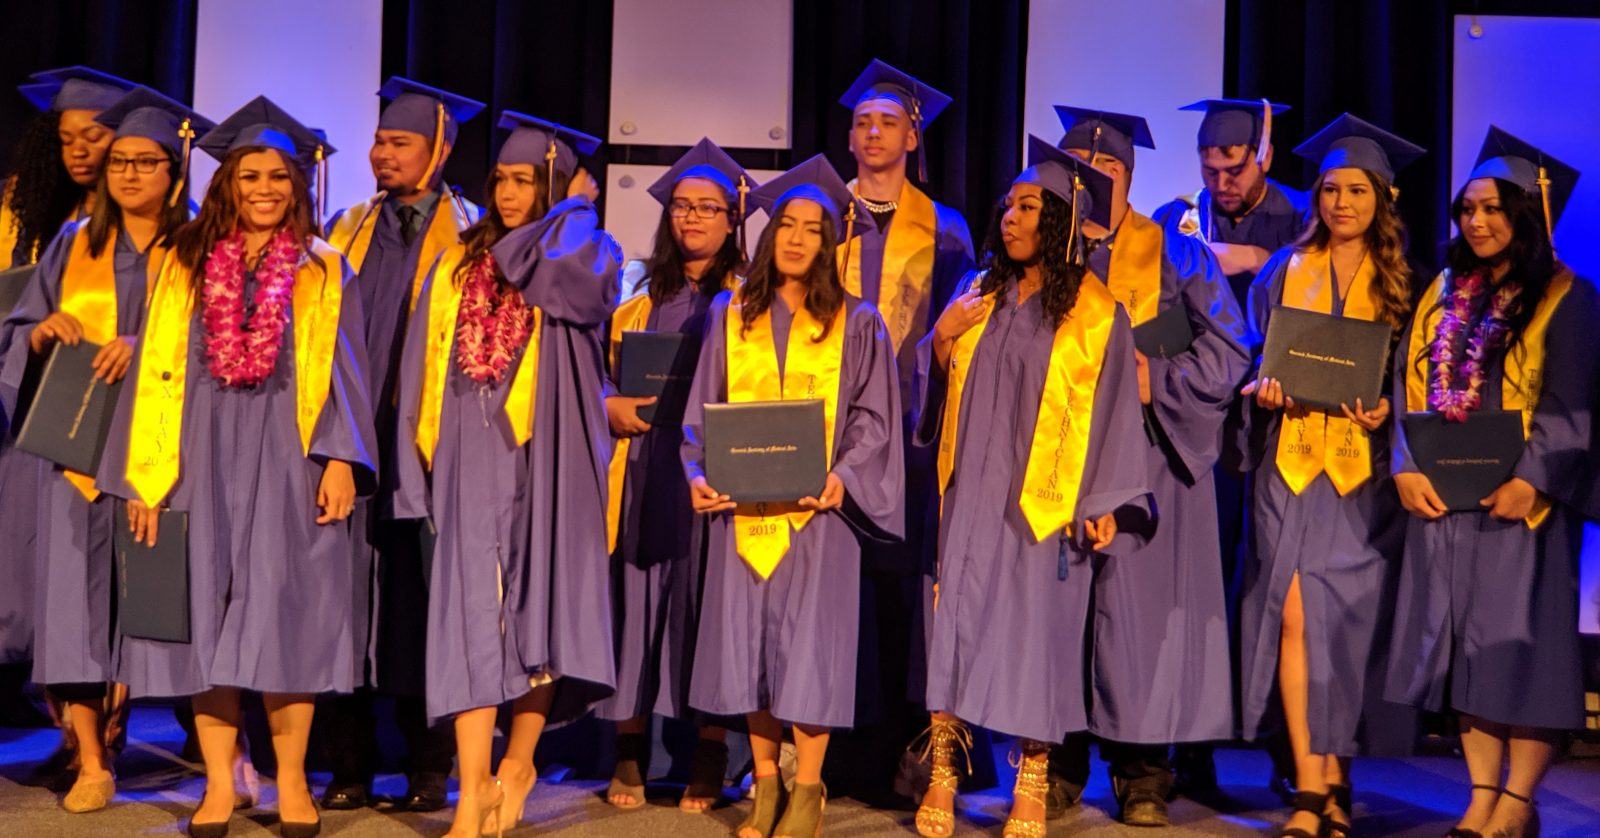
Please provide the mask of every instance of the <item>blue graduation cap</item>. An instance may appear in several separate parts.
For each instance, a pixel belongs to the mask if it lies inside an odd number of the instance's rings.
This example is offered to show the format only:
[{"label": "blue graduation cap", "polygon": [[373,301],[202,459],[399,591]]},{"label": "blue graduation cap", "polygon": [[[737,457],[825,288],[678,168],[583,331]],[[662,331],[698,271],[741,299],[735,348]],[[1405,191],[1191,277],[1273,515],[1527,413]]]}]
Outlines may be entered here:
[{"label": "blue graduation cap", "polygon": [[257,96],[200,138],[196,145],[221,162],[234,150],[253,147],[275,149],[306,169],[314,169],[316,179],[317,219],[319,226],[324,215],[327,190],[327,158],[337,150],[265,96]]},{"label": "blue graduation cap", "polygon": [[135,87],[135,83],[110,74],[79,65],[42,71],[33,74],[31,82],[18,88],[39,111],[61,111],[78,109],[100,111],[105,110],[125,93]]},{"label": "blue graduation cap", "polygon": [[1066,133],[1057,145],[1062,149],[1088,149],[1092,158],[1095,153],[1106,153],[1119,160],[1130,169],[1134,167],[1134,146],[1155,149],[1153,139],[1146,120],[1142,117],[1107,111],[1058,105],[1054,107]]},{"label": "blue graduation cap", "polygon": [[670,203],[675,186],[680,181],[689,178],[700,178],[712,181],[740,202],[740,218],[744,217],[744,206],[745,196],[760,185],[723,150],[708,138],[703,138],[675,162],[669,170],[648,188],[648,193],[663,205]]},{"label": "blue graduation cap", "polygon": [[1034,135],[1030,135],[1028,145],[1028,167],[1015,178],[1014,183],[1035,184],[1074,206],[1075,219],[1091,221],[1109,229],[1113,189],[1112,179],[1086,161],[1078,158]]},{"label": "blue graduation cap", "polygon": [[1294,153],[1303,158],[1319,162],[1319,174],[1335,168],[1357,168],[1376,173],[1392,183],[1395,173],[1426,154],[1426,149],[1348,113],[1344,113],[1295,149]]},{"label": "blue graduation cap", "polygon": [[1547,229],[1551,234],[1574,191],[1580,172],[1529,143],[1492,124],[1486,135],[1469,179],[1495,178],[1517,184],[1530,195],[1538,194],[1541,198]]},{"label": "blue graduation cap", "polygon": [[924,128],[929,124],[953,102],[949,96],[878,59],[873,59],[838,101],[853,111],[864,102],[881,99],[897,103],[905,110],[917,133],[919,142],[918,163],[919,180],[926,181],[926,138]]},{"label": "blue graduation cap", "polygon": [[818,154],[791,169],[757,189],[752,195],[752,200],[770,216],[775,216],[779,206],[792,199],[805,199],[820,204],[833,222],[840,242],[845,242],[855,236],[855,221],[867,212],[836,171],[822,154]]},{"label": "blue graduation cap", "polygon": [[183,193],[183,187],[188,175],[190,154],[196,137],[215,128],[215,124],[192,109],[148,87],[137,86],[99,114],[96,121],[114,130],[114,138],[140,137],[152,140],[178,156],[181,168],[173,177],[169,204],[176,202]]},{"label": "blue graduation cap", "polygon": [[[599,138],[566,126],[511,110],[503,110],[497,126],[512,131],[502,145],[497,160],[497,164],[548,164],[548,185],[553,193],[554,175],[557,170],[570,177],[578,167],[578,154],[589,155],[595,153],[603,142]],[[551,194],[550,199],[553,204],[557,197]]]},{"label": "blue graduation cap", "polygon": [[486,104],[398,76],[388,78],[377,94],[390,102],[382,111],[378,125],[379,129],[410,131],[437,140],[441,135],[446,144],[453,144],[457,136],[459,124],[471,119],[484,110]]},{"label": "blue graduation cap", "polygon": [[1262,163],[1271,144],[1272,124],[1275,116],[1292,110],[1290,106],[1271,102],[1266,99],[1254,100],[1216,98],[1202,100],[1178,108],[1185,111],[1200,111],[1205,113],[1197,133],[1198,148],[1245,146],[1257,148],[1257,160]]}]

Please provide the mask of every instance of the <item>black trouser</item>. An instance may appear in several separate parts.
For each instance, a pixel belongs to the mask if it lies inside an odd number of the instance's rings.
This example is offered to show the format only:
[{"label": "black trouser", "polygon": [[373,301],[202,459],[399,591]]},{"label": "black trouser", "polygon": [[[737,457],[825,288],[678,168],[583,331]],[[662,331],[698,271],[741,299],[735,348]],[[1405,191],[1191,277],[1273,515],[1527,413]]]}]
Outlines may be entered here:
[{"label": "black trouser", "polygon": [[[1123,743],[1099,740],[1101,758],[1108,763],[1112,777],[1123,782],[1124,791],[1136,789],[1152,791],[1165,797],[1171,789],[1173,779],[1168,745]],[[1090,744],[1092,737],[1086,731],[1067,735],[1064,741],[1049,750],[1050,772],[1069,782],[1082,787],[1088,784],[1090,769]]]},{"label": "black trouser", "polygon": [[[377,768],[378,754],[373,691],[363,688],[352,694],[328,697],[320,714],[334,785],[370,785]],[[395,722],[407,743],[408,755],[405,766],[408,777],[417,778],[422,775],[448,776],[451,771],[454,752],[453,728],[448,720],[430,728],[427,722],[424,698],[419,697],[395,697]]]}]

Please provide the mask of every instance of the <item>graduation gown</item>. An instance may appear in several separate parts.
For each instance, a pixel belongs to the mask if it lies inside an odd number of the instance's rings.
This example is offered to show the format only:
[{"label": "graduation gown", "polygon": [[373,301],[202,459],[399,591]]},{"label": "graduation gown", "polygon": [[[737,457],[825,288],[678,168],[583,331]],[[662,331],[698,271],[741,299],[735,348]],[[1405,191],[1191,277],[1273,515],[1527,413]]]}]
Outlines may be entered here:
[{"label": "graduation gown", "polygon": [[[1196,337],[1191,349],[1171,359],[1149,358],[1152,404],[1144,411],[1148,470],[1143,481],[1162,520],[1148,540],[1128,555],[1098,565],[1094,587],[1093,674],[1089,732],[1111,741],[1152,744],[1232,738],[1234,728],[1228,616],[1219,557],[1214,467],[1223,444],[1223,424],[1249,363],[1243,316],[1216,261],[1201,241],[1164,230],[1160,270],[1160,309],[1184,304]],[[1109,278],[1114,237],[1092,253],[1088,262],[1095,275]]]},{"label": "graduation gown", "polygon": [[[927,709],[947,712],[994,731],[1051,743],[1088,727],[1086,637],[1095,568],[1120,561],[1147,536],[1153,525],[1148,492],[1150,447],[1142,423],[1131,330],[1126,313],[1118,306],[1096,388],[1087,451],[1074,517],[1074,531],[1082,533],[1082,522],[1118,512],[1119,534],[1101,555],[1067,545],[1068,574],[1060,580],[1057,563],[1063,545],[1055,535],[1038,543],[1018,504],[1057,328],[1046,320],[1038,293],[1018,307],[1014,283],[1002,292],[972,356],[963,393],[953,472],[945,492],[938,539],[938,600],[928,627]],[[918,446],[938,446],[948,385],[945,376],[933,369],[932,335],[918,344]]]},{"label": "graduation gown", "polygon": [[[1309,688],[1308,711],[1312,753],[1352,756],[1357,752],[1369,671],[1383,672],[1372,664],[1380,625],[1388,625],[1393,581],[1401,551],[1406,518],[1389,474],[1387,448],[1394,418],[1368,435],[1372,459],[1371,478],[1342,497],[1326,473],[1320,474],[1297,496],[1279,472],[1275,458],[1283,412],[1256,408],[1253,395],[1242,403],[1237,443],[1246,469],[1253,472],[1251,523],[1253,544],[1244,569],[1240,619],[1242,724],[1245,738],[1254,740],[1273,728],[1278,709],[1277,678],[1283,606],[1292,577],[1298,570],[1304,615]],[[1251,345],[1258,352],[1266,334],[1272,306],[1281,302],[1287,266],[1293,247],[1275,253],[1252,284],[1248,313]]]},{"label": "graduation gown", "polygon": [[531,439],[518,447],[504,409],[521,351],[498,386],[484,387],[461,372],[452,351],[439,414],[438,439],[429,473],[416,444],[426,345],[432,283],[454,281],[435,270],[418,298],[401,363],[400,416],[392,515],[397,518],[430,518],[437,531],[427,611],[426,706],[432,720],[517,699],[548,678],[558,678],[552,723],[573,719],[615,688],[605,517],[610,436],[603,403],[603,325],[615,305],[622,250],[599,226],[599,216],[586,198],[568,198],[540,220],[514,229],[492,249],[505,278],[543,312]]},{"label": "graduation gown", "polygon": [[[831,470],[843,483],[846,499],[843,507],[818,514],[792,536],[790,550],[764,581],[737,552],[731,511],[710,516],[706,537],[706,567],[689,700],[691,707],[715,715],[740,715],[764,709],[785,722],[842,728],[854,722],[862,537],[889,539],[902,535],[905,491],[900,416],[893,355],[886,328],[875,307],[846,294],[844,336]],[[727,317],[731,295],[725,292],[714,299],[706,321],[706,335],[684,420],[682,463],[688,481],[704,475],[704,404],[727,402]],[[770,308],[779,371],[783,369],[793,315],[779,297]]]},{"label": "graduation gown", "polygon": [[[628,448],[616,548],[611,557],[611,588],[616,630],[617,692],[596,707],[599,717],[619,721],[650,713],[681,719],[689,714],[688,691],[697,622],[704,520],[694,514],[680,457],[682,426],[659,426],[633,438]],[[687,285],[652,310],[645,325],[646,331],[683,332],[701,339],[711,298]],[[615,395],[620,370],[613,368],[606,382],[606,396]],[[638,293],[649,293],[645,283]]]},{"label": "graduation gown", "polygon": [[[1579,561],[1583,544],[1583,515],[1573,505],[1590,452],[1600,341],[1593,326],[1600,317],[1600,300],[1591,281],[1577,277],[1555,310],[1546,335],[1541,387],[1524,451],[1512,474],[1530,483],[1551,502],[1550,516],[1537,527],[1495,519],[1486,512],[1453,512],[1433,521],[1407,514],[1405,546],[1386,692],[1386,698],[1436,712],[1452,711],[1508,725],[1581,730],[1585,719],[1582,675],[1584,660],[1578,629]],[[1393,402],[1396,409],[1393,467],[1397,473],[1417,471],[1400,423],[1406,409],[1406,381],[1432,372],[1428,359],[1396,358]],[[1480,410],[1500,409],[1504,387],[1505,347],[1488,356]]]},{"label": "graduation gown", "polygon": [[[113,657],[115,680],[129,684],[132,696],[182,696],[224,686],[279,693],[349,692],[354,686],[350,521],[317,525],[316,495],[327,460],[340,460],[352,465],[359,495],[373,491],[376,443],[365,382],[367,375],[360,296],[349,287],[350,271],[344,259],[318,240],[328,274],[344,284],[328,394],[311,435],[309,454],[303,449],[297,419],[295,340],[291,306],[274,371],[254,388],[227,388],[215,380],[206,364],[201,304],[195,303],[190,328],[180,445],[182,470],[164,503],[188,514],[190,644],[120,637]],[[133,404],[141,359],[136,356],[114,418],[97,481],[101,490],[125,499],[137,496],[126,478]],[[253,300],[257,280],[247,274],[244,297]],[[169,528],[160,531],[159,538],[174,537]]]},{"label": "graduation gown", "polygon": [[480,213],[475,206],[464,204],[469,216],[462,218],[445,186],[433,199],[410,246],[404,242],[397,201],[382,200],[375,208],[370,201],[336,213],[326,224],[332,242],[340,246],[351,223],[371,227],[370,240],[359,262],[351,261],[356,275],[350,287],[360,294],[371,377],[367,380],[378,442],[378,490],[372,498],[359,501],[352,516],[354,652],[356,683],[373,685],[391,694],[421,696],[424,690],[425,620],[427,583],[418,541],[421,536],[415,524],[394,526],[377,511],[387,507],[394,486],[397,401],[400,362],[416,274],[432,265],[440,250],[427,234],[441,212],[452,215],[439,221],[456,226],[473,222]]},{"label": "graduation gown", "polygon": [[[7,546],[0,554],[0,576],[8,582],[0,587],[0,664],[28,661],[32,654],[34,627],[34,603],[35,543],[37,528],[37,508],[42,465],[38,457],[14,449],[14,434],[21,428],[13,426],[11,410],[7,408],[0,417],[0,543]],[[9,206],[14,180],[7,179],[0,188],[0,270],[23,266],[33,262],[31,248],[16,240],[16,219]],[[13,371],[13,376],[20,376],[22,371]]]},{"label": "graduation gown", "polygon": [[[1157,209],[1151,218],[1165,227],[1198,237],[1203,241],[1256,246],[1272,254],[1295,241],[1305,229],[1308,197],[1305,193],[1289,188],[1269,178],[1262,199],[1253,209],[1236,219],[1219,211],[1207,190],[1203,188],[1193,195],[1181,196]],[[1240,306],[1247,306],[1248,290],[1256,275],[1248,271],[1226,276]]]},{"label": "graduation gown", "polygon": [[[112,679],[112,602],[114,597],[113,498],[103,495],[89,503],[56,464],[38,460],[40,471],[37,518],[38,535],[35,578],[36,612],[33,681],[42,684],[106,682]],[[29,341],[35,326],[60,309],[63,275],[75,267],[69,259],[80,224],[71,224],[54,240],[41,259],[18,306],[0,330],[0,400],[8,417],[14,415],[30,353]],[[138,251],[126,234],[120,231],[111,242],[116,288],[116,324],[119,335],[137,337],[143,324],[149,273],[149,254]]]}]

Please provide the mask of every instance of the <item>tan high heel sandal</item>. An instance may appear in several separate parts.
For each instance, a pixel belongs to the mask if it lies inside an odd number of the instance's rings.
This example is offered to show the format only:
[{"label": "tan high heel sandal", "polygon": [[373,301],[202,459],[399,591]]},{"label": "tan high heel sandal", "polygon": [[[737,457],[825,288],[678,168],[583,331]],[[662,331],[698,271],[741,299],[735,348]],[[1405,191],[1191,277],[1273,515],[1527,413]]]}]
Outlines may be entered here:
[{"label": "tan high heel sandal", "polygon": [[950,809],[927,805],[925,796],[914,817],[917,833],[924,838],[947,838],[953,834],[955,823],[955,799],[961,776],[956,769],[954,761],[956,746],[960,747],[967,762],[967,772],[971,773],[970,752],[973,734],[961,721],[945,721],[934,719],[923,735],[928,739],[921,757],[924,761],[931,758],[932,764],[928,791],[938,788],[949,791],[952,798]]},{"label": "tan high heel sandal", "polygon": [[[1025,750],[1019,750],[1012,764],[1018,771],[1013,793],[1015,798],[1021,798],[1037,803],[1043,811],[1046,806],[1046,798],[1048,791],[1048,763],[1046,759],[1028,759]],[[1046,838],[1046,822],[1042,819],[1035,821],[1008,816],[1001,834],[1006,838]]]}]

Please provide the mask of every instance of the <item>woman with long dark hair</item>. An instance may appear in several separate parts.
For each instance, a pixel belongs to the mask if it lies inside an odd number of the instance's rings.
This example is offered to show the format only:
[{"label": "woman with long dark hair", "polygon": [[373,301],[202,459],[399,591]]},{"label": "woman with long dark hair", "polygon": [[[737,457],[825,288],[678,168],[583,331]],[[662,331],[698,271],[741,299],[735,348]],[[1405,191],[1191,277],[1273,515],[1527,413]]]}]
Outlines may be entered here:
[{"label": "woman with long dark hair", "polygon": [[1538,835],[1535,794],[1565,735],[1584,724],[1577,586],[1597,378],[1600,374],[1599,306],[1595,286],[1556,259],[1551,233],[1578,176],[1577,171],[1497,127],[1491,127],[1475,168],[1450,205],[1459,232],[1448,247],[1448,267],[1426,291],[1395,363],[1394,397],[1398,416],[1431,411],[1450,424],[1497,410],[1519,413],[1524,446],[1509,477],[1471,510],[1450,510],[1413,457],[1408,438],[1398,424],[1392,452],[1396,486],[1409,518],[1386,697],[1429,711],[1457,713],[1472,792],[1469,805],[1449,834],[1457,837]]},{"label": "woman with long dark hair", "polygon": [[[615,307],[621,249],[599,226],[596,183],[578,164],[578,154],[595,152],[599,139],[509,110],[499,123],[510,130],[490,180],[489,211],[440,256],[418,296],[401,361],[394,517],[428,519],[436,534],[427,617],[426,698],[429,720],[454,719],[461,791],[449,836],[463,838],[514,829],[535,782],[534,752],[545,725],[574,718],[612,691],[615,679],[605,537],[606,466],[610,443],[602,397],[603,323]],[[505,755],[491,775],[496,714],[509,703],[512,720]]]},{"label": "woman with long dark hair", "polygon": [[303,767],[315,693],[352,690],[349,516],[358,492],[371,492],[374,474],[372,421],[363,386],[365,357],[359,295],[344,292],[351,273],[340,255],[317,237],[306,169],[333,150],[265,97],[257,97],[196,143],[221,162],[195,220],[179,228],[153,288],[142,335],[101,464],[99,488],[126,499],[133,538],[148,543],[187,536],[190,643],[177,643],[122,635],[115,653],[115,675],[136,696],[191,696],[207,778],[206,793],[188,825],[190,835],[225,835],[235,804],[234,768],[243,689],[261,692],[273,733],[282,832],[290,836],[314,836],[321,826]]},{"label": "woman with long dark hair", "polygon": [[[687,703],[701,571],[698,531],[701,526],[683,489],[681,417],[655,416],[653,423],[642,420],[638,410],[657,400],[618,395],[623,335],[629,331],[677,332],[698,351],[710,303],[718,293],[735,288],[746,263],[741,233],[748,194],[758,184],[710,139],[702,139],[648,190],[663,206],[650,258],[627,266],[623,285],[641,289],[619,305],[610,325],[610,377],[606,380],[608,421],[617,442],[612,454],[608,516],[616,626],[618,678],[616,694],[596,708],[600,718],[617,722],[617,761],[607,800],[625,810],[643,805],[650,747],[648,719],[652,715],[695,721]],[[700,724],[688,785],[679,804],[684,811],[704,812],[720,797],[727,768],[725,730],[716,724]]]},{"label": "woman with long dark hair", "polygon": [[998,208],[985,246],[984,271],[971,276],[918,347],[919,412],[915,442],[936,447],[942,510],[928,653],[927,705],[934,715],[928,735],[932,779],[915,818],[919,834],[941,838],[953,833],[958,750],[969,741],[966,722],[1019,737],[1020,762],[1005,836],[1037,838],[1044,835],[1048,746],[1087,726],[1085,637],[1095,565],[1136,543],[1127,530],[1148,529],[1147,451],[1129,318],[1102,283],[1086,281],[1081,223],[1110,224],[1112,182],[1106,175],[1036,137],[1030,137],[1029,167],[1018,176]]},{"label": "woman with long dark hair", "polygon": [[[1245,468],[1257,470],[1252,511],[1255,546],[1244,574],[1241,610],[1241,689],[1245,737],[1261,736],[1275,695],[1279,699],[1298,775],[1292,816],[1279,835],[1316,837],[1322,829],[1348,833],[1351,815],[1349,760],[1356,752],[1366,676],[1400,544],[1403,522],[1386,464],[1390,403],[1345,405],[1339,413],[1302,408],[1285,396],[1280,381],[1258,377],[1245,386]],[[1275,254],[1258,274],[1248,297],[1252,344],[1258,353],[1275,305],[1403,327],[1412,305],[1411,274],[1404,256],[1404,229],[1395,207],[1394,172],[1425,153],[1423,149],[1346,113],[1295,150],[1321,166],[1311,195],[1315,212],[1299,241]]]},{"label": "woman with long dark hair", "polygon": [[[183,160],[190,147],[181,134],[209,130],[214,125],[184,106],[146,88],[137,88],[99,115],[98,121],[115,134],[90,218],[70,225],[45,251],[18,306],[0,330],[0,399],[9,418],[16,410],[30,356],[43,356],[57,343],[70,346],[86,341],[100,346],[94,357],[96,377],[111,385],[127,372],[142,324],[149,281],[160,265],[174,231],[188,219]],[[105,807],[115,792],[110,757],[104,745],[104,707],[112,679],[113,501],[93,488],[93,477],[48,464],[39,497],[37,581],[40,610],[35,627],[33,679],[62,701],[78,747],[78,777],[62,804],[70,812],[89,812]]]},{"label": "woman with long dark hair", "polygon": [[[705,341],[685,415],[682,457],[695,511],[707,515],[706,565],[689,703],[700,712],[746,719],[755,763],[755,806],[736,832],[742,838],[807,838],[820,832],[824,800],[821,772],[831,730],[853,725],[861,551],[858,534],[879,539],[897,539],[903,531],[903,460],[894,355],[883,320],[871,305],[845,293],[839,278],[835,242],[850,240],[859,213],[854,197],[820,154],[760,188],[754,198],[769,215],[744,285],[716,296],[707,315]],[[783,504],[737,504],[708,484],[705,474],[705,404],[821,398],[829,472],[818,495]],[[793,727],[798,760],[792,795],[786,795],[777,764],[785,724]]]}]

